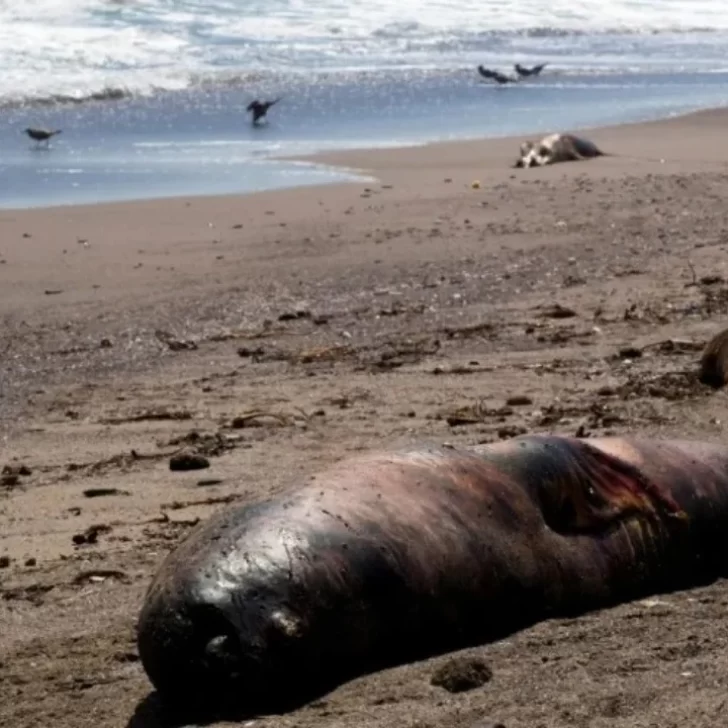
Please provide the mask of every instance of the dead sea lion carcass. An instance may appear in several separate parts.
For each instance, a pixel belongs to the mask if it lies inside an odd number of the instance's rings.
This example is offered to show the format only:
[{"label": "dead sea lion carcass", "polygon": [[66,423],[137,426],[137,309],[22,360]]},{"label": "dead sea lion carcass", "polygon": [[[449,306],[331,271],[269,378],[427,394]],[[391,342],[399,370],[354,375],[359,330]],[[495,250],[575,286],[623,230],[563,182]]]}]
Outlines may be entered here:
[{"label": "dead sea lion carcass", "polygon": [[613,156],[603,152],[591,141],[575,135],[555,133],[544,137],[540,142],[525,141],[520,148],[520,155],[513,167],[520,168],[525,168],[550,165],[555,163],[591,159],[602,156]]},{"label": "dead sea lion carcass", "polygon": [[197,527],[165,560],[148,589],[138,624],[138,649],[148,676],[166,702],[196,710],[247,715],[288,710],[322,695],[347,680],[391,666],[490,641],[547,618],[577,614],[646,595],[709,582],[725,573],[728,541],[728,448],[695,443],[631,440],[611,438],[583,440],[554,436],[526,436],[469,450],[429,448],[367,455],[338,463],[298,489],[266,502],[225,510]]}]

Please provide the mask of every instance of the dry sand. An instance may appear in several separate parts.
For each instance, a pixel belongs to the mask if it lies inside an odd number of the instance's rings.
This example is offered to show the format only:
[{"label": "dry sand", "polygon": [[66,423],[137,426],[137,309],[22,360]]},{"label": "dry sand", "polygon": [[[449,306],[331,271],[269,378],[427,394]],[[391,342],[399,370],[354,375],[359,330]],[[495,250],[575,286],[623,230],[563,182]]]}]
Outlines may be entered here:
[{"label": "dry sand", "polygon": [[[722,440],[727,396],[696,384],[692,374],[703,342],[727,322],[727,113],[707,112],[672,120],[588,132],[607,151],[666,162],[619,156],[528,171],[508,169],[520,140],[455,143],[412,149],[327,155],[324,159],[373,171],[381,182],[221,198],[201,198],[0,213],[0,407],[3,444],[0,466],[27,466],[30,475],[5,474],[0,490],[0,555],[11,559],[0,574],[0,725],[67,728],[157,725],[153,703],[140,703],[151,691],[135,651],[134,624],[145,588],[158,562],[195,521],[219,508],[279,492],[327,463],[357,451],[420,441],[472,444],[529,432],[637,433]],[[486,658],[494,678],[478,690],[453,696],[428,683],[441,658],[356,680],[295,714],[257,720],[256,727],[465,727],[499,721],[509,728],[714,726],[724,722],[728,681],[725,583],[572,619],[551,621],[468,653]],[[188,440],[209,454],[210,469],[187,473],[170,473],[167,460]],[[283,420],[243,417],[256,411],[283,415]],[[90,488],[114,489],[110,495],[87,497]],[[505,406],[514,395],[528,397],[529,404]],[[92,543],[73,544],[90,531]]]}]

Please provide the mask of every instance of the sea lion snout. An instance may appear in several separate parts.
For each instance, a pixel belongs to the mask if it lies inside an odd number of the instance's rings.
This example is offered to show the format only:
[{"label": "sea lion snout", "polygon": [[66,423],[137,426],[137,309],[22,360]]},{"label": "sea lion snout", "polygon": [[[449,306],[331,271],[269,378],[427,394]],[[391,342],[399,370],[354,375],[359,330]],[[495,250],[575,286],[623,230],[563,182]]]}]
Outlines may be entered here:
[{"label": "sea lion snout", "polygon": [[234,679],[239,677],[239,671],[241,659],[240,651],[235,639],[230,634],[221,634],[210,639],[205,646],[205,663],[215,672],[221,672],[228,675]]}]

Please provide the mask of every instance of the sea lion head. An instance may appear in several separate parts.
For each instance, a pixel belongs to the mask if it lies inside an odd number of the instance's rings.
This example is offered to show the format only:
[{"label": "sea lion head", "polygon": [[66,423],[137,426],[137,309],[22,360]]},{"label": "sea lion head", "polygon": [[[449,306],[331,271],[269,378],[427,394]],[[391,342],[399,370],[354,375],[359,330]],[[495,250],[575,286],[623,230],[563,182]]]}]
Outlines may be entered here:
[{"label": "sea lion head", "polygon": [[531,158],[534,147],[534,143],[531,141],[526,141],[520,145],[519,157],[513,166],[516,168],[526,168],[531,166]]}]

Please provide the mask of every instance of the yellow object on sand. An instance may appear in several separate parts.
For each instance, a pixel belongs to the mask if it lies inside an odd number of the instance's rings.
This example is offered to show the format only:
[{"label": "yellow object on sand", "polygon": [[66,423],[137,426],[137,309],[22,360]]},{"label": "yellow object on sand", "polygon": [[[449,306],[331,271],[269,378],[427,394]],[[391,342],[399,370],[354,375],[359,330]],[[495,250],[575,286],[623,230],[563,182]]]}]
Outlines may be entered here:
[{"label": "yellow object on sand", "polygon": [[479,180],[474,180],[471,184],[471,188],[475,189],[479,189],[481,186],[481,184]]}]

